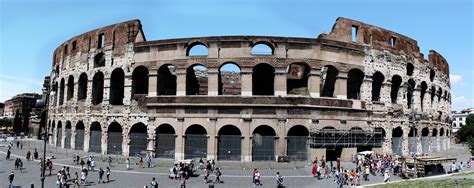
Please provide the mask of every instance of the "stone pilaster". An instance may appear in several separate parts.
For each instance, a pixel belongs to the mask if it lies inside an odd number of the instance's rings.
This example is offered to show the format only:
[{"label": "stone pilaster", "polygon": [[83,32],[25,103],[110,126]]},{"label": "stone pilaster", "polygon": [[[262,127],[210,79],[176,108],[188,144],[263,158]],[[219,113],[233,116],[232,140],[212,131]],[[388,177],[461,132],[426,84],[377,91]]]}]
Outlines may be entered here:
[{"label": "stone pilaster", "polygon": [[277,159],[279,155],[280,156],[286,156],[287,154],[287,137],[286,132],[287,134],[286,128],[287,118],[279,118],[278,120],[278,124],[276,132],[277,132],[277,143],[276,150],[275,155],[276,153],[275,159]]},{"label": "stone pilaster", "polygon": [[157,96],[158,92],[158,69],[151,69],[150,71],[149,69],[149,73],[148,90],[148,96],[153,97]]},{"label": "stone pilaster", "polygon": [[287,94],[287,75],[286,70],[281,69],[277,69],[275,72],[274,81],[274,86],[275,90],[274,92],[275,96],[286,96]]},{"label": "stone pilaster", "polygon": [[176,95],[179,96],[185,96],[186,94],[186,70],[178,69],[176,71],[177,80],[176,81],[177,86],[176,87]]},{"label": "stone pilaster", "polygon": [[309,74],[308,83],[308,88],[310,95],[310,96],[315,98],[320,97],[321,79],[320,75],[321,75],[320,69],[311,69]]},{"label": "stone pilaster", "polygon": [[347,73],[342,73],[341,71],[337,77],[335,84],[335,88],[334,95],[337,99],[347,99]]},{"label": "stone pilaster", "polygon": [[207,72],[208,72],[208,96],[218,96],[219,91],[218,83],[219,85],[219,72],[218,68],[209,68]]},{"label": "stone pilaster", "polygon": [[371,76],[368,76],[366,75],[362,82],[362,84],[360,88],[360,100],[363,101],[372,101],[372,83],[373,81]]},{"label": "stone pilaster", "polygon": [[210,128],[209,126],[208,141],[208,145],[207,150],[208,150],[207,154],[207,158],[208,160],[212,159],[217,160],[217,135],[218,137],[216,130],[216,123],[217,119],[215,118],[209,118],[210,124],[209,122]]},{"label": "stone pilaster", "polygon": [[241,95],[244,96],[252,96],[252,70],[247,70],[247,68],[243,68],[241,72]]}]

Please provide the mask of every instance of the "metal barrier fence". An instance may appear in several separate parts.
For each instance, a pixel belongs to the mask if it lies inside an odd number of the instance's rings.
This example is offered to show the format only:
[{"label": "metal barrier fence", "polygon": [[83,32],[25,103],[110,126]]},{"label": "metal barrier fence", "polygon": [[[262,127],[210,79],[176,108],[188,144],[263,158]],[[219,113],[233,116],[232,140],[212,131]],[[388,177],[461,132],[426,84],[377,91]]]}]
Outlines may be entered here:
[{"label": "metal barrier fence", "polygon": [[112,154],[121,155],[122,153],[122,145],[123,139],[122,132],[108,132],[108,136],[107,151],[108,154]]},{"label": "metal barrier fence", "polygon": [[252,160],[254,161],[258,161],[275,160],[275,137],[273,136],[266,136],[254,135],[253,139],[252,140]]},{"label": "metal barrier fence", "polygon": [[431,147],[432,149],[430,150],[435,151],[439,151],[438,144],[437,146],[438,142],[437,137],[432,137]]},{"label": "metal barrier fence", "polygon": [[57,134],[56,141],[56,146],[61,147],[62,133],[62,129],[60,128],[58,128],[56,134]]},{"label": "metal barrier fence", "polygon": [[83,150],[84,148],[84,129],[76,129],[75,145],[75,149],[78,150]]},{"label": "metal barrier fence", "polygon": [[186,135],[185,144],[185,152],[184,157],[185,159],[200,158],[206,158],[207,156],[207,136],[205,135],[192,134],[188,134]]},{"label": "metal barrier fence", "polygon": [[307,160],[308,156],[307,155],[307,145],[308,137],[306,136],[288,136],[287,140],[288,156],[291,162],[292,161],[303,161]]},{"label": "metal barrier fence", "polygon": [[101,144],[101,138],[102,134],[100,130],[91,130],[90,132],[89,147],[89,151],[91,152],[95,152],[100,153],[102,151]]},{"label": "metal barrier fence", "polygon": [[175,140],[176,136],[173,134],[157,134],[156,144],[155,153],[155,157],[160,158],[174,158],[175,156]]},{"label": "metal barrier fence", "polygon": [[427,136],[425,137],[423,137],[421,138],[422,150],[423,153],[430,153],[429,148],[429,139],[431,139]]},{"label": "metal barrier fence", "polygon": [[392,152],[397,155],[401,155],[400,156],[402,155],[403,142],[403,138],[401,137],[392,137]]},{"label": "metal barrier fence", "polygon": [[72,137],[71,129],[66,129],[65,132],[65,144],[64,148],[69,149],[71,148],[71,135]]},{"label": "metal barrier fence", "polygon": [[218,141],[218,159],[221,160],[231,160],[240,161],[241,159],[241,155],[242,147],[241,149],[242,139],[240,135],[220,135]]},{"label": "metal barrier fence", "polygon": [[408,137],[408,143],[409,153],[416,153],[417,151],[416,141],[417,141],[416,139],[418,138],[414,137]]},{"label": "metal barrier fence", "polygon": [[133,156],[141,156],[141,153],[144,152],[146,153],[147,146],[148,144],[147,137],[147,133],[132,133],[134,132],[130,133],[130,155]]},{"label": "metal barrier fence", "polygon": [[445,149],[444,145],[445,147],[444,142],[444,137],[440,137],[439,140],[439,145],[440,151],[444,151]]}]

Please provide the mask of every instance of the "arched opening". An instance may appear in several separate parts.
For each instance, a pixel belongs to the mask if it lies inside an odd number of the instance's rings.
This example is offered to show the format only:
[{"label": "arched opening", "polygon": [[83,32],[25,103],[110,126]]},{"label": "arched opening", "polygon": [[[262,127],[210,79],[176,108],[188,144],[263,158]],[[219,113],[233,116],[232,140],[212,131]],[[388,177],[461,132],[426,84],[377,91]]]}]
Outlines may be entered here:
[{"label": "arched opening", "polygon": [[121,155],[122,153],[122,145],[123,141],[122,128],[120,124],[116,122],[114,122],[109,125],[108,130],[107,152],[107,154],[112,154]]},{"label": "arched opening", "polygon": [[56,130],[56,146],[61,147],[62,137],[62,122],[60,121],[58,121],[58,124]]},{"label": "arched opening", "polygon": [[350,99],[360,99],[360,88],[362,84],[364,78],[364,74],[361,70],[357,69],[351,69],[348,74],[348,78],[346,86],[347,88],[347,98]]},{"label": "arched opening", "polygon": [[78,83],[78,101],[85,100],[87,96],[87,88],[88,80],[87,75],[86,73],[82,73],[79,78]]},{"label": "arched opening", "polygon": [[71,74],[68,79],[67,86],[67,100],[69,100],[73,98],[74,90],[74,78]]},{"label": "arched opening", "polygon": [[435,127],[432,132],[431,145],[432,151],[439,151],[438,142],[438,131]]},{"label": "arched opening", "polygon": [[232,62],[227,62],[222,65],[219,69],[219,81],[218,85],[219,89],[218,94],[221,95],[240,95],[241,93],[241,71],[240,67],[236,64]]},{"label": "arched opening", "polygon": [[208,76],[207,67],[197,64],[189,67],[186,71],[186,95],[207,95],[208,93]]},{"label": "arched opening", "polygon": [[428,87],[425,81],[424,80],[421,84],[420,102],[422,111],[424,111],[424,100],[426,92],[428,88]]},{"label": "arched opening", "polygon": [[59,105],[62,105],[64,102],[64,94],[65,86],[65,82],[64,78],[62,78],[60,84],[59,100]]},{"label": "arched opening", "polygon": [[208,47],[203,44],[198,42],[193,44],[188,47],[187,54],[185,55],[190,56],[208,56]]},{"label": "arched opening", "polygon": [[416,128],[411,127],[409,132],[408,135],[408,148],[410,153],[416,153],[417,151],[416,140],[418,136],[417,133],[418,135],[418,133]]},{"label": "arched opening", "polygon": [[438,101],[439,103],[442,97],[442,91],[441,86],[438,90],[437,95],[438,97]]},{"label": "arched opening", "polygon": [[236,126],[232,125],[226,125],[219,129],[218,134],[218,159],[221,160],[225,160],[240,161],[241,159],[241,149],[242,151],[241,145],[242,141],[241,132]]},{"label": "arched opening", "polygon": [[148,95],[148,87],[149,73],[148,69],[144,66],[139,66],[135,68],[132,74],[132,97],[136,94]]},{"label": "arched opening", "polygon": [[440,128],[439,137],[439,147],[441,151],[444,151],[445,149],[444,145],[445,146],[444,142],[445,140],[444,134],[445,132],[444,133],[444,128]]},{"label": "arched opening", "polygon": [[275,70],[271,65],[264,63],[260,63],[253,68],[252,77],[252,94],[255,95],[274,95],[274,74]]},{"label": "arched opening", "polygon": [[430,81],[433,82],[435,77],[435,72],[432,68],[430,71]]},{"label": "arched opening", "polygon": [[105,57],[104,53],[100,52],[101,53],[96,54],[94,58],[94,68],[101,67],[105,66]]},{"label": "arched opening", "polygon": [[266,43],[262,43],[261,42],[257,43],[252,47],[251,52],[252,55],[273,55],[274,52],[272,46]]},{"label": "arched opening", "polygon": [[148,143],[147,138],[147,130],[146,126],[142,123],[136,123],[131,127],[130,132],[130,142],[129,155],[132,156],[139,156],[146,155],[146,151]]},{"label": "arched opening", "polygon": [[176,95],[176,84],[177,86],[176,79],[176,68],[174,65],[166,64],[161,66],[158,70],[158,95]]},{"label": "arched opening", "polygon": [[307,64],[303,63],[291,63],[287,68],[287,93],[290,95],[309,95],[308,84],[308,79],[310,71],[310,67]]},{"label": "arched opening", "polygon": [[403,131],[401,127],[397,127],[392,130],[392,153],[397,155],[402,156],[403,142]]},{"label": "arched opening", "polygon": [[51,93],[54,92],[55,93],[54,95],[50,94],[52,95],[52,105],[55,106],[57,105],[57,98],[59,97],[57,97],[59,93],[58,88],[58,83],[56,82],[54,82],[51,89]]},{"label": "arched opening", "polygon": [[102,103],[103,99],[104,81],[104,76],[102,72],[98,72],[94,75],[93,79],[92,88],[92,104],[95,105]]},{"label": "arched opening", "polygon": [[416,85],[415,81],[412,79],[411,78],[408,82],[407,93],[406,92],[407,96],[407,105],[409,109],[410,109],[414,101],[413,100],[413,96]]},{"label": "arched opening", "polygon": [[125,75],[122,69],[121,68],[117,68],[112,72],[110,82],[110,98],[109,100],[111,105],[123,105],[124,91],[124,87]]},{"label": "arched opening", "polygon": [[296,125],[289,129],[287,135],[287,154],[290,160],[293,161],[304,161],[308,159],[307,148],[307,142],[309,134],[309,132],[307,128],[301,125]]},{"label": "arched opening", "polygon": [[431,98],[431,106],[433,104],[436,93],[436,89],[434,85],[431,87],[431,94],[430,92]]},{"label": "arched opening", "polygon": [[99,153],[102,151],[101,142],[102,133],[100,123],[98,122],[93,122],[91,125],[90,129],[89,148],[89,152],[94,152]]},{"label": "arched opening", "polygon": [[391,102],[393,103],[397,103],[398,93],[402,80],[400,76],[399,75],[395,75],[392,77],[391,84],[392,82],[391,89]]},{"label": "arched opening", "polygon": [[429,153],[429,129],[426,127],[422,129],[422,139],[421,137],[422,151],[424,153]]},{"label": "arched opening", "polygon": [[372,79],[373,79],[372,84],[372,101],[379,101],[380,99],[380,94],[381,88],[385,78],[384,79],[384,75],[380,72],[378,72],[378,71],[374,73]]},{"label": "arched opening", "polygon": [[406,70],[407,72],[405,73],[409,76],[412,76],[414,71],[414,65],[411,63],[407,63]]},{"label": "arched opening", "polygon": [[207,156],[207,132],[203,126],[195,124],[187,128],[185,134],[186,137],[185,142],[185,153],[184,158],[186,159],[201,158],[206,158]]},{"label": "arched opening", "polygon": [[72,137],[71,128],[71,122],[69,121],[66,122],[65,133],[65,141],[64,148],[69,149],[71,148],[71,135]]},{"label": "arched opening", "polygon": [[322,71],[322,84],[323,88],[321,96],[324,97],[334,97],[335,84],[337,79],[338,71],[334,66],[326,65],[328,66],[323,67]]},{"label": "arched opening", "polygon": [[85,127],[82,121],[80,121],[76,124],[75,139],[75,149],[78,150],[83,150],[84,148],[84,131]]},{"label": "arched opening", "polygon": [[276,134],[273,128],[267,125],[260,125],[253,131],[252,146],[252,160],[255,161],[274,161],[275,159],[275,136]]},{"label": "arched opening", "polygon": [[171,125],[167,124],[163,124],[157,127],[155,131],[156,135],[156,146],[155,151],[156,155],[155,156],[159,158],[171,158],[171,159],[175,158],[175,139],[176,137],[174,128]]}]

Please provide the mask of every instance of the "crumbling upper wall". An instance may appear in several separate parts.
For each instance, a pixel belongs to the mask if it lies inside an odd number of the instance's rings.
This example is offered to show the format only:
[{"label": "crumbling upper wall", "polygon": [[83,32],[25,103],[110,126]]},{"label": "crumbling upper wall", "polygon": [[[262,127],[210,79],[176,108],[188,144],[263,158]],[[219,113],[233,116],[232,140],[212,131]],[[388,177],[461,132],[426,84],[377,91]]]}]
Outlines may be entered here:
[{"label": "crumbling upper wall", "polygon": [[[424,63],[425,61],[423,55],[420,51],[417,41],[401,34],[355,20],[339,17],[333,26],[332,31],[328,34],[322,34],[317,38],[327,39],[351,43],[356,43],[365,45],[369,45],[374,49],[384,51],[388,51],[393,54],[400,55],[404,55],[410,59],[418,59],[419,62]],[[435,67],[436,67],[444,73],[449,74],[447,62],[442,69],[440,65],[434,65],[431,57],[430,57],[428,62]],[[437,60],[439,56],[446,62],[442,56],[435,52],[436,55],[431,55],[432,53],[430,50],[430,56],[435,56],[432,58]],[[353,28],[355,31],[355,39],[353,42]]]},{"label": "crumbling upper wall", "polygon": [[428,58],[428,62],[434,67],[441,71],[449,77],[449,67],[448,63],[444,57],[440,54],[434,50],[430,50]]},{"label": "crumbling upper wall", "polygon": [[82,34],[74,37],[68,40],[55,49],[53,56],[53,60],[52,65],[53,69],[60,62],[62,57],[64,58],[69,55],[73,55],[79,52],[84,53],[88,53],[92,49],[98,49],[99,39],[99,35],[103,34],[104,38],[104,48],[108,46],[112,46],[114,55],[122,54],[125,50],[124,45],[131,42],[141,42],[146,40],[142,30],[140,20],[136,19],[115,24],[99,28]]}]

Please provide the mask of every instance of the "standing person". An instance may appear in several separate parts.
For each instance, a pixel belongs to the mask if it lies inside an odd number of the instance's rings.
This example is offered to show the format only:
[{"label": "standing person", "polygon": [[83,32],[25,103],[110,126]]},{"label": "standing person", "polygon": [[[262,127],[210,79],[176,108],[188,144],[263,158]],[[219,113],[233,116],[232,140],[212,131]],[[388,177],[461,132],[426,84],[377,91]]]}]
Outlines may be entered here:
[{"label": "standing person", "polygon": [[75,172],[74,186],[74,187],[78,186],[76,187],[79,187],[79,179],[78,174],[79,173]]},{"label": "standing person", "polygon": [[81,169],[83,169],[85,164],[84,160],[82,158],[80,161]]},{"label": "standing person", "polygon": [[151,168],[152,158],[151,160],[151,155],[147,155],[147,164],[148,168]]},{"label": "standing person", "polygon": [[27,161],[29,161],[31,156],[31,151],[30,153],[29,149],[26,155],[26,157]]},{"label": "standing person", "polygon": [[112,160],[111,156],[110,155],[108,158],[108,167],[113,167],[111,166]]},{"label": "standing person", "polygon": [[153,176],[151,183],[150,182],[151,188],[158,188],[158,184],[154,177]]},{"label": "standing person", "polygon": [[207,183],[208,183],[208,181],[209,171],[206,169],[205,168],[203,174],[204,182]]},{"label": "standing person", "polygon": [[74,164],[78,165],[79,163],[80,158],[79,155],[76,155],[76,161],[75,159],[76,163]]},{"label": "standing person", "polygon": [[86,168],[82,168],[81,173],[81,184],[85,184],[86,178],[86,170],[87,172]]},{"label": "standing person", "polygon": [[7,151],[6,160],[10,160],[10,156],[11,152],[9,148]]},{"label": "standing person", "polygon": [[252,182],[255,186],[255,175],[257,171],[257,168],[254,168],[252,171]]},{"label": "standing person", "polygon": [[91,163],[91,171],[94,172],[95,165],[95,161],[92,159],[90,163]]},{"label": "standing person", "polygon": [[101,181],[103,183],[105,183],[103,180],[104,170],[101,168],[99,168],[99,173],[98,171],[99,178],[98,182],[100,185]]},{"label": "standing person", "polygon": [[384,182],[388,182],[390,181],[389,177],[390,179],[390,176],[388,172],[388,170],[386,170],[384,174]]},{"label": "standing person", "polygon": [[49,170],[49,175],[51,175],[52,171],[53,164],[51,160],[49,159],[48,159],[46,164]]},{"label": "standing person", "polygon": [[18,140],[16,143],[17,149],[19,149],[20,142]]},{"label": "standing person", "polygon": [[342,188],[345,182],[345,175],[343,171],[341,171],[337,176],[337,182],[336,182],[338,186],[338,188]]},{"label": "standing person", "polygon": [[13,188],[14,173],[13,170],[8,177],[9,184],[9,188]]},{"label": "standing person", "polygon": [[87,170],[90,170],[91,164],[92,157],[91,159],[90,155],[87,159],[87,163],[86,161],[87,166]]},{"label": "standing person", "polygon": [[108,166],[106,169],[106,174],[107,182],[110,182],[110,169]]},{"label": "standing person", "polygon": [[34,154],[34,159],[37,160],[38,158],[38,152],[36,148],[35,149],[34,153],[33,156]]},{"label": "standing person", "polygon": [[262,183],[260,181],[260,174],[258,170],[256,170],[254,177],[255,181],[254,186],[262,186]]},{"label": "standing person", "polygon": [[129,170],[130,170],[130,161],[128,157],[126,160],[126,169]]},{"label": "standing person", "polygon": [[23,147],[23,142],[21,142],[20,145],[20,149],[24,148]]},{"label": "standing person", "polygon": [[314,163],[312,169],[313,178],[314,177],[318,176],[317,175],[317,165],[318,164]]},{"label": "standing person", "polygon": [[143,168],[144,166],[143,167],[144,164],[143,157],[140,157],[139,164],[139,168]]},{"label": "standing person", "polygon": [[276,179],[277,187],[279,188],[283,187],[283,175],[282,177],[278,171],[276,174]]},{"label": "standing person", "polygon": [[220,176],[222,175],[220,169],[218,168],[217,167],[215,172],[216,178],[214,183],[221,183]]}]

